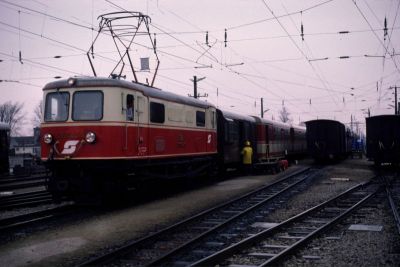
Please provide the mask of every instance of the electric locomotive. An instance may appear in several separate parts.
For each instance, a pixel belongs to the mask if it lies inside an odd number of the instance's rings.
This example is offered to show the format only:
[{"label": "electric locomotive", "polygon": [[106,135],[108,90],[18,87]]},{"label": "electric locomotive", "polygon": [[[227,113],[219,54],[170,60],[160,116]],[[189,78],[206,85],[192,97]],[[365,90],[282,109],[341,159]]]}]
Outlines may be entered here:
[{"label": "electric locomotive", "polygon": [[217,130],[216,107],[206,102],[170,93],[141,84],[117,79],[99,78],[72,78],[49,83],[44,88],[44,104],[43,122],[41,126],[41,157],[53,173],[49,183],[49,190],[56,196],[92,195],[99,192],[108,193],[122,189],[129,188],[131,184],[147,177],[165,178],[191,176],[206,172],[215,167],[217,154]]}]

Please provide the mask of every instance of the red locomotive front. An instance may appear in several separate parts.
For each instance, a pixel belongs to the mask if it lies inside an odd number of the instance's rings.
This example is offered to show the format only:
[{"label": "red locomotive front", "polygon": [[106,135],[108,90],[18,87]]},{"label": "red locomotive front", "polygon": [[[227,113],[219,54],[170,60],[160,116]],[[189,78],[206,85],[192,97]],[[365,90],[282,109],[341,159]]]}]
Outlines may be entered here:
[{"label": "red locomotive front", "polygon": [[49,188],[56,195],[69,195],[95,192],[114,183],[125,188],[125,183],[151,176],[161,178],[185,176],[191,170],[190,175],[203,172],[212,167],[217,151],[216,120],[216,108],[205,102],[165,92],[155,88],[119,80],[98,78],[69,78],[71,79],[50,83],[44,87],[44,113],[41,128],[42,159],[46,162],[52,172]]}]

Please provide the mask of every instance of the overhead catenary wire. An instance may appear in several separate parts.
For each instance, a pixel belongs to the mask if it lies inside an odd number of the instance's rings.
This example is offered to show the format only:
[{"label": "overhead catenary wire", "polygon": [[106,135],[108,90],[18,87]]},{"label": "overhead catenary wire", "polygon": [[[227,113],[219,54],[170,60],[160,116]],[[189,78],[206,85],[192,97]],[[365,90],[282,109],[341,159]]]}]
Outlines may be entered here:
[{"label": "overhead catenary wire", "polygon": [[[266,0],[262,0],[265,6],[274,17],[278,23],[288,36],[291,41],[297,49],[300,52],[311,67],[316,75],[321,81],[321,82],[328,92],[329,92],[330,89],[327,88],[325,82],[322,77],[318,74],[315,68],[311,63],[309,60],[309,59],[302,49],[299,47],[295,40],[292,37],[291,38],[289,33],[282,23],[280,22],[279,18],[277,18],[272,10],[269,6],[265,1]],[[338,105],[335,99],[333,98],[334,103],[337,105]]]},{"label": "overhead catenary wire", "polygon": [[[189,58],[185,58],[190,60],[184,62],[188,64],[182,65],[183,66],[187,65],[186,66],[188,67],[183,67],[179,69],[188,69],[192,68],[188,65],[192,64],[190,62],[191,59]],[[182,55],[173,52],[171,53],[169,53],[171,54],[167,56],[169,57],[173,57],[177,58],[174,56],[180,56]],[[233,39],[229,39],[229,42],[233,42],[234,41]],[[99,56],[100,55],[103,53],[99,52]],[[187,42],[187,43],[191,45],[190,42]],[[333,82],[334,81],[329,81],[329,83]],[[184,59],[180,59],[178,60],[182,60]],[[248,63],[250,62],[246,62],[246,64]],[[330,58],[333,59],[333,57]],[[204,34],[203,37],[204,39]],[[307,98],[309,97],[304,97]],[[162,34],[161,32],[160,34]],[[168,69],[167,67],[166,69]],[[308,35],[308,32],[307,33]]]}]

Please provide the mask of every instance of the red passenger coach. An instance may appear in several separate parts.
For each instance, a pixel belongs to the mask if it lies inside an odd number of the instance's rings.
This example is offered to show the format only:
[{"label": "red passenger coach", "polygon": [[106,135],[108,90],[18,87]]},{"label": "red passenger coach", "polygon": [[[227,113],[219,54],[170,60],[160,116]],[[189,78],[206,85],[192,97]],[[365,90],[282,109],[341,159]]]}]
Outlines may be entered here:
[{"label": "red passenger coach", "polygon": [[275,162],[275,161],[286,157],[288,153],[289,149],[289,145],[290,139],[289,140],[290,127],[289,125],[256,117],[257,125],[257,145],[258,159],[261,161]]},{"label": "red passenger coach", "polygon": [[206,102],[166,92],[156,88],[137,83],[114,79],[100,78],[71,78],[50,83],[44,87],[44,111],[41,135],[42,158],[52,171],[49,188],[54,195],[68,195],[106,191],[112,191],[116,188],[128,188],[130,184],[147,177],[168,178],[199,174],[212,169],[217,155],[217,131],[216,108]]},{"label": "red passenger coach", "polygon": [[269,163],[274,164],[280,160],[285,159],[291,159],[296,158],[306,152],[305,128],[298,126],[292,126],[288,124],[278,122],[257,117],[253,117],[256,119],[257,129],[257,154],[258,160],[261,164],[265,164]]}]

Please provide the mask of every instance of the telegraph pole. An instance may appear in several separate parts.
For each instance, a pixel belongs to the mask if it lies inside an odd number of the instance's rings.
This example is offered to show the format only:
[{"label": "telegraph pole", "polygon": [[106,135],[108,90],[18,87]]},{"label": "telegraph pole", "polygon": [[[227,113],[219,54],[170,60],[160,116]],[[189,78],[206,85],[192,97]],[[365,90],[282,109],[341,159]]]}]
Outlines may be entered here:
[{"label": "telegraph pole", "polygon": [[262,119],[264,114],[263,103],[263,98],[261,98],[261,117]]},{"label": "telegraph pole", "polygon": [[395,86],[395,115],[399,114],[398,113],[398,106],[397,91],[397,86]]},{"label": "telegraph pole", "polygon": [[399,114],[399,108],[397,96],[397,87],[396,85],[393,87],[389,87],[389,89],[395,89],[395,106],[394,104],[395,111],[395,115]]},{"label": "telegraph pole", "polygon": [[264,110],[263,105],[263,98],[261,98],[261,118],[265,117],[264,116],[264,112],[265,113],[270,110],[268,109]]},{"label": "telegraph pole", "polygon": [[188,96],[190,97],[194,97],[196,99],[200,97],[208,97],[208,94],[200,95],[197,93],[197,82],[201,81],[202,80],[206,78],[204,77],[198,79],[197,76],[193,76],[193,79],[189,79],[193,82],[194,88],[194,92],[193,96],[189,94]]}]

